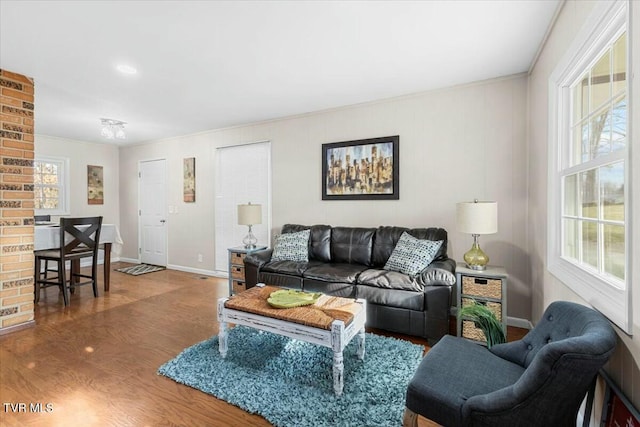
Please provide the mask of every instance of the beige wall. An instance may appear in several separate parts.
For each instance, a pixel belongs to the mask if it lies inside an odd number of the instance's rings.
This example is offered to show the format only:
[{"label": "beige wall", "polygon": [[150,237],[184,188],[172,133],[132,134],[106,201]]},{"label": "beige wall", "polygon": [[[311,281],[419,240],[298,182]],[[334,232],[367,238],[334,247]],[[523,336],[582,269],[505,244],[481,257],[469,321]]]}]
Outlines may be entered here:
[{"label": "beige wall", "polygon": [[[214,144],[216,132],[208,132],[143,145],[122,147],[120,151],[120,165],[121,233],[125,243],[121,257],[129,261],[138,260],[138,169],[140,161],[166,159],[168,180],[167,207],[172,206],[178,211],[167,215],[168,243],[168,267],[173,268],[213,273],[214,267],[214,154],[215,148]],[[196,201],[192,203],[183,203],[183,158],[196,157]],[[198,253],[203,255],[202,262],[198,262]]]},{"label": "beige wall", "polygon": [[[510,274],[508,305],[508,316],[530,320],[530,277],[527,250],[526,114],[527,76],[520,75],[404,97],[289,118],[120,148],[121,228],[125,242],[123,257],[137,259],[137,173],[139,160],[163,158],[168,160],[169,188],[168,205],[178,206],[178,213],[169,215],[169,265],[212,271],[214,267],[214,238],[215,147],[270,139],[272,146],[272,212],[273,236],[285,222],[373,227],[383,225],[445,227],[449,232],[451,256],[459,260],[472,243],[471,236],[456,232],[455,203],[475,198],[499,201],[499,233],[481,237],[481,244],[495,264],[505,266]],[[400,201],[321,201],[321,144],[326,143],[393,135],[400,135]],[[182,203],[182,158],[196,156],[196,203]],[[197,253],[203,253],[203,263],[197,263]]]},{"label": "beige wall", "polygon": [[[114,144],[98,144],[40,135],[35,136],[35,156],[51,156],[68,158],[70,170],[70,216],[93,216],[102,215],[104,223],[119,225],[120,214],[119,210],[120,200],[120,192],[118,187],[119,179],[119,162],[118,147]],[[87,201],[87,165],[103,166],[104,192],[104,205],[89,205]]]},{"label": "beige wall", "polygon": [[[571,44],[592,10],[595,2],[582,1],[567,1],[563,8],[529,79],[529,140],[528,159],[529,177],[529,230],[528,234],[531,263],[532,303],[532,319],[537,320],[550,302],[557,300],[567,300],[586,303],[564,284],[548,273],[546,264],[547,250],[547,182],[548,80],[556,66]],[[634,336],[630,337],[618,329],[619,345],[607,369],[626,395],[639,407],[640,399],[640,375],[638,369],[640,358],[640,292],[634,292],[632,305],[635,315],[633,322]],[[640,152],[637,145],[640,128],[640,108],[635,108],[631,122],[635,126],[632,147],[633,164],[640,165]],[[640,70],[640,38],[635,34],[628,38],[633,62],[632,69]],[[632,8],[632,29],[640,31],[640,3],[631,2]],[[640,257],[636,255],[632,259],[632,270],[635,274],[631,283],[637,287],[640,274]],[[631,246],[632,253],[640,255],[640,227],[635,227]],[[633,100],[640,100],[640,83],[637,71],[631,83]],[[636,220],[640,211],[640,197],[635,197],[632,201],[632,209]],[[640,188],[640,173],[634,172],[632,178],[632,187],[636,189]],[[639,194],[637,190],[632,190],[632,194]]]}]

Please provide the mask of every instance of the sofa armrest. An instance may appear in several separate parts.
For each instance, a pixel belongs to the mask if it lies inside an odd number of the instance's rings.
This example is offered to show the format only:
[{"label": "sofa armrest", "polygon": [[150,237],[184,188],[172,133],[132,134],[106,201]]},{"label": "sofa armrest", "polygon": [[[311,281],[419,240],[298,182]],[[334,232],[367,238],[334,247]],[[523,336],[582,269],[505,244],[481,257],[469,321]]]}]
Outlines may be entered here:
[{"label": "sofa armrest", "polygon": [[245,271],[245,279],[246,287],[249,288],[254,287],[259,281],[259,273],[261,268],[270,261],[272,255],[273,249],[264,249],[247,254],[244,259]]},{"label": "sofa armrest", "polygon": [[424,309],[426,313],[426,335],[429,339],[429,344],[433,345],[443,336],[449,333],[449,319],[451,300],[451,287],[439,285],[433,286],[424,286]]},{"label": "sofa armrest", "polygon": [[433,262],[418,275],[416,280],[424,286],[453,286],[456,282],[456,278],[455,274],[456,264],[455,260],[449,258],[445,258]]},{"label": "sofa armrest", "polygon": [[251,264],[258,268],[262,267],[265,264],[270,261],[273,251],[274,250],[270,248],[252,252],[247,254],[244,259],[245,267],[247,264]]}]

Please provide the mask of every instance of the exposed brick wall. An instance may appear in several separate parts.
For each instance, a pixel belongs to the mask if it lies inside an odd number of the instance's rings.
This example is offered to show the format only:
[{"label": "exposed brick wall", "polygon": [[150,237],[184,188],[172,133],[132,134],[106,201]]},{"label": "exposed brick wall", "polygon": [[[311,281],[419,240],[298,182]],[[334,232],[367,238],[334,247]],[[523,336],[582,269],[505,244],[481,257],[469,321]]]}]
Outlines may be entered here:
[{"label": "exposed brick wall", "polygon": [[0,69],[0,262],[0,331],[34,321],[34,293],[33,280],[34,260],[33,253],[34,231],[33,224],[34,204],[33,170],[34,148],[34,83],[30,78]]}]

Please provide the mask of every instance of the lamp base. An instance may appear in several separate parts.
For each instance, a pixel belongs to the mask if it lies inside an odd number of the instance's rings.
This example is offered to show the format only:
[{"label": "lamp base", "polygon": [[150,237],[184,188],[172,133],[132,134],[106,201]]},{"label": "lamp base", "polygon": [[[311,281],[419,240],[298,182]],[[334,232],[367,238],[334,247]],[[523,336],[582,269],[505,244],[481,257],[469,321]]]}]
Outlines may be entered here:
[{"label": "lamp base", "polygon": [[477,271],[482,271],[486,270],[486,266],[484,265],[474,265],[466,264],[469,269]]},{"label": "lamp base", "polygon": [[482,271],[486,269],[486,266],[489,262],[489,257],[483,252],[478,243],[478,235],[473,235],[474,239],[474,242],[470,250],[464,254],[464,259],[468,267],[473,270]]},{"label": "lamp base", "polygon": [[252,230],[252,226],[248,224],[248,233],[243,239],[244,248],[247,249],[255,249],[256,247],[257,239],[254,234],[253,236]]}]

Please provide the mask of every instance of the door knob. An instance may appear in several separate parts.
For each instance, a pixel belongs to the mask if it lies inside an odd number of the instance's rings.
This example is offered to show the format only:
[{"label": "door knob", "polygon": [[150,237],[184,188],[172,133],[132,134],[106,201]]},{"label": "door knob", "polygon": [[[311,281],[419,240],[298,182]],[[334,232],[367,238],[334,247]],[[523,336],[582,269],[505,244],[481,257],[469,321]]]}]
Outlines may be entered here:
[{"label": "door knob", "polygon": [[164,224],[166,221],[167,220],[164,219],[160,220],[160,222]]}]

